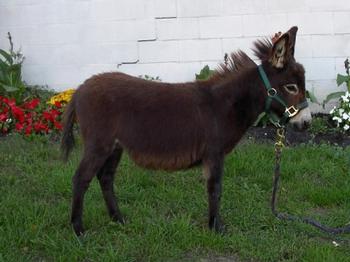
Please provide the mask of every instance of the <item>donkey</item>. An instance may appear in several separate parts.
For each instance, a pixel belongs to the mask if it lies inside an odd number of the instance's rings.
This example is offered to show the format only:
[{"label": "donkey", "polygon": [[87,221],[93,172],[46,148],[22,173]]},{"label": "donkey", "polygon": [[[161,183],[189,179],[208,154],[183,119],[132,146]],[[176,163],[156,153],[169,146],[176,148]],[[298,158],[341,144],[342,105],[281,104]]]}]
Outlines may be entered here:
[{"label": "donkey", "polygon": [[71,217],[71,223],[76,234],[80,236],[84,232],[82,220],[84,195],[92,179],[97,176],[110,217],[114,221],[124,223],[114,192],[113,183],[116,170],[124,150],[137,165],[149,169],[176,170],[185,169],[202,164],[207,183],[208,203],[209,207],[208,222],[209,228],[217,231],[221,229],[219,210],[222,183],[224,156],[230,152],[261,113],[265,111],[283,124],[289,122],[300,130],[310,123],[311,117],[305,98],[305,72],[303,66],[295,61],[294,55],[297,27],[293,27],[273,42],[268,39],[256,41],[254,53],[262,61],[259,66],[242,51],[231,54],[226,64],[222,64],[213,76],[208,80],[174,84],[148,81],[121,73],[105,73],[93,76],[85,81],[76,91],[66,109],[64,117],[64,127],[61,147],[66,160],[74,145],[73,128],[75,121],[79,123],[84,149],[83,156],[73,178],[73,195]]}]

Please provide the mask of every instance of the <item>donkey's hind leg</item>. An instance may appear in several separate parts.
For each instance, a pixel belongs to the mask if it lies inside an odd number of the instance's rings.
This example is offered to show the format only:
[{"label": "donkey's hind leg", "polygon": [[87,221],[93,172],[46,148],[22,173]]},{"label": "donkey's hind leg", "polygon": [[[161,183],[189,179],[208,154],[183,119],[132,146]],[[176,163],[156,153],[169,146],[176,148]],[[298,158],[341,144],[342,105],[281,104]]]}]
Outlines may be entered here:
[{"label": "donkey's hind leg", "polygon": [[93,178],[101,168],[110,154],[110,151],[106,151],[105,149],[100,147],[101,148],[90,148],[85,150],[84,155],[74,176],[72,180],[73,184],[73,196],[72,205],[71,222],[76,235],[82,235],[84,232],[83,224],[82,220],[83,210],[84,195],[88,188],[90,183]]},{"label": "donkey's hind leg", "polygon": [[222,186],[223,162],[223,156],[220,154],[209,158],[204,161],[204,173],[207,179],[207,188],[209,209],[208,216],[208,225],[210,229],[213,229],[218,232],[222,231],[222,227],[219,214],[220,203]]},{"label": "donkey's hind leg", "polygon": [[122,155],[123,149],[118,145],[117,145],[112,153],[107,159],[103,166],[97,175],[103,195],[109,214],[113,221],[118,222],[124,224],[124,220],[118,206],[117,200],[115,196],[113,184],[115,175],[115,171],[120,161]]}]

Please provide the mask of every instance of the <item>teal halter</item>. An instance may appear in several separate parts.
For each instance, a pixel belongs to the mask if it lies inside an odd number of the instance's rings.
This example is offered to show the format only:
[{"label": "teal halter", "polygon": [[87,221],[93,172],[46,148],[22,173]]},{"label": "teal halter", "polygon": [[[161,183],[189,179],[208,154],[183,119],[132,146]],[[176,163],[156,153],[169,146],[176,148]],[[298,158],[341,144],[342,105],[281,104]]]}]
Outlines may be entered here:
[{"label": "teal halter", "polygon": [[[265,104],[265,112],[269,117],[274,125],[278,126],[279,127],[284,126],[289,120],[291,118],[298,114],[298,112],[302,109],[306,108],[308,105],[306,98],[300,103],[294,106],[295,105],[293,105],[289,107],[288,106],[281,97],[277,95],[277,90],[271,86],[270,82],[261,64],[258,67],[259,74],[263,82],[267,92],[267,98]],[[274,100],[279,103],[285,108],[285,112],[284,112],[282,117],[280,117],[276,114],[271,111],[271,105],[273,100]]]}]

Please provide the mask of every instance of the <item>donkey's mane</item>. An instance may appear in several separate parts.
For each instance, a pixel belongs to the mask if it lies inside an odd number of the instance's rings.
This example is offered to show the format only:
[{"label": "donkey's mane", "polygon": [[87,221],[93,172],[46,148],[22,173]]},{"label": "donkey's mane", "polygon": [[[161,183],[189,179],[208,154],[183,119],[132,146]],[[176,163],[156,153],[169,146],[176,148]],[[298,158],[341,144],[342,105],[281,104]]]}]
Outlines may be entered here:
[{"label": "donkey's mane", "polygon": [[256,57],[258,57],[262,62],[268,60],[270,56],[273,46],[273,44],[271,40],[267,38],[259,40],[258,40],[254,42],[254,46],[253,51]]},{"label": "donkey's mane", "polygon": [[[225,78],[229,76],[234,76],[243,71],[252,67],[256,67],[256,63],[246,53],[241,50],[236,51],[230,54],[225,54],[225,62],[219,64],[218,69],[216,69],[214,73],[209,80],[217,80],[221,78]],[[262,61],[262,62],[268,60],[270,54],[273,46],[272,41],[268,38],[255,41],[253,45],[253,49],[254,55]]]}]

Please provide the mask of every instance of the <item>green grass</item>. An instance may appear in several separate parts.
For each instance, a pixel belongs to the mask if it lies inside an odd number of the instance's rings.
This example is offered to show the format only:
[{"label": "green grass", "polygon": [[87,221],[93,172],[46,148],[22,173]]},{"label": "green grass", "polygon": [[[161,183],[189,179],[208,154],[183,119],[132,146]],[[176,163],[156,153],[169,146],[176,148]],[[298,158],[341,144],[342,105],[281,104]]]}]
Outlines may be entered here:
[{"label": "green grass", "polygon": [[[171,173],[149,171],[138,168],[124,154],[115,183],[121,209],[128,221],[124,226],[110,222],[97,181],[92,182],[85,199],[84,220],[87,231],[83,239],[76,238],[69,224],[71,193],[71,178],[79,160],[80,148],[75,149],[67,165],[61,162],[57,143],[51,142],[44,138],[28,140],[15,135],[0,139],[0,261],[200,261],[208,258],[213,260],[217,257],[240,261],[350,261],[350,235],[336,237],[325,234],[301,223],[279,221],[273,217],[269,209],[273,164],[273,145],[242,143],[226,158],[221,213],[226,226],[225,235],[215,234],[207,230],[207,205],[204,182],[200,169]],[[318,146],[306,145],[284,150],[282,162],[282,188],[279,200],[280,209],[298,214],[311,216],[331,225],[340,226],[350,222],[350,148],[344,149],[324,145]],[[337,247],[332,244],[334,240],[341,245]]]}]

